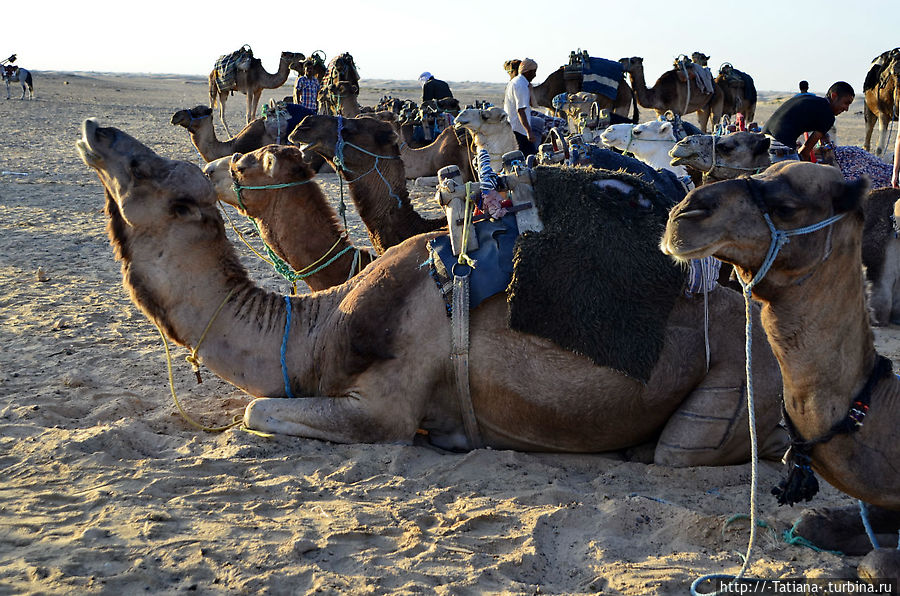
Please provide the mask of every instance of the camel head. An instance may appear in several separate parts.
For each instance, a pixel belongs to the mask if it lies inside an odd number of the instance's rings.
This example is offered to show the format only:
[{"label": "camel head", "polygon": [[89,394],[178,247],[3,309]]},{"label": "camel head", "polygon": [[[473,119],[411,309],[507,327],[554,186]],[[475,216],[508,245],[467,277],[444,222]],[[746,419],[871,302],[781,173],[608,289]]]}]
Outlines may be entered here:
[{"label": "camel head", "polygon": [[212,116],[213,110],[209,107],[202,104],[188,110],[181,110],[176,112],[171,119],[171,124],[183,126],[190,132],[196,132],[196,128],[202,120]]},{"label": "camel head", "polygon": [[619,63],[622,64],[623,68],[625,72],[632,73],[643,70],[643,57],[627,57],[619,59]]},{"label": "camel head", "polygon": [[293,183],[302,184],[312,180],[315,174],[312,168],[304,162],[304,155],[298,147],[286,145],[269,145],[248,153],[224,157],[206,164],[203,171],[213,184],[218,199],[240,210],[246,215],[258,218],[263,217],[270,202],[284,195],[261,189],[242,190],[240,202],[233,186],[268,186],[276,184]]},{"label": "camel head", "polygon": [[387,158],[399,156],[399,140],[391,123],[368,117],[352,118],[352,119],[321,115],[311,115],[304,118],[295,128],[288,137],[289,142],[299,147],[305,154],[313,150],[334,165],[338,143],[338,124],[341,123],[341,138],[345,143],[343,150],[343,169],[360,174],[364,173],[372,167],[373,156],[347,144],[363,148],[366,152]]},{"label": "camel head", "polygon": [[706,55],[701,52],[696,51],[691,54],[691,61],[702,66],[708,66],[708,61],[710,57]]},{"label": "camel head", "polygon": [[753,169],[769,167],[770,159],[768,151],[771,140],[764,134],[744,131],[740,131],[717,137],[712,135],[692,135],[679,141],[669,152],[672,165],[685,165],[709,173],[714,167],[735,169],[729,171],[732,178]]},{"label": "camel head", "polygon": [[845,181],[840,171],[833,167],[806,162],[782,161],[773,165],[762,174],[704,185],[692,191],[671,210],[661,245],[663,252],[683,261],[712,255],[724,261],[733,263],[747,282],[760,267],[769,251],[772,233],[763,216],[766,211],[777,230],[792,230],[815,224],[837,214],[848,214],[828,229],[793,237],[783,246],[766,277],[768,284],[785,285],[805,276],[833,251],[838,254],[854,242],[859,245],[863,223],[862,203],[869,184],[867,179]]},{"label": "camel head", "polygon": [[290,69],[296,70],[301,67],[301,65],[306,58],[304,53],[283,51],[281,52],[280,61],[287,64]]},{"label": "camel head", "polygon": [[609,126],[600,136],[601,141],[606,145],[623,151],[640,152],[640,146],[652,143],[651,147],[659,147],[660,142],[669,141],[674,145],[676,141],[672,123],[667,121],[651,121],[637,125],[627,124],[618,124]]},{"label": "camel head", "polygon": [[464,128],[474,133],[479,132],[490,134],[487,131],[505,126],[509,127],[509,120],[505,111],[497,107],[485,108],[487,109],[469,108],[461,111],[454,120],[453,126],[457,129]]}]

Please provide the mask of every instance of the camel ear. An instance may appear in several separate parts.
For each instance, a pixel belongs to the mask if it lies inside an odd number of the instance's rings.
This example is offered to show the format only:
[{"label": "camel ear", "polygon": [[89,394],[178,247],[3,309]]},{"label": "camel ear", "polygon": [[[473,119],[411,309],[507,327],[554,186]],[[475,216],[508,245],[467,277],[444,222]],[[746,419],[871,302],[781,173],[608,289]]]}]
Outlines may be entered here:
[{"label": "camel ear", "polygon": [[262,164],[264,172],[269,176],[273,176],[278,163],[278,159],[276,155],[272,152],[266,151],[263,157]]},{"label": "camel ear", "polygon": [[659,130],[661,133],[670,132],[671,132],[673,127],[672,126],[671,122],[667,121],[664,121],[660,126]]},{"label": "camel ear", "polygon": [[763,153],[768,151],[771,141],[770,137],[763,135],[754,135],[754,140],[753,153],[754,155]]},{"label": "camel ear", "polygon": [[863,176],[857,179],[845,182],[835,198],[832,200],[835,213],[843,213],[852,211],[861,208],[863,199],[866,195],[870,187],[870,182],[868,176]]}]

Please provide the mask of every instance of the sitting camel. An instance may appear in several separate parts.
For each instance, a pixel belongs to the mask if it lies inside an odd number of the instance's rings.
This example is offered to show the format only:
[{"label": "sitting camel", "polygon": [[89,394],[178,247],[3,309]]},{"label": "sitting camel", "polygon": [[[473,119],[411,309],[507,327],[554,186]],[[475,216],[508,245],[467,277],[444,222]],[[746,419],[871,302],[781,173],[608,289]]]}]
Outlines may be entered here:
[{"label": "sitting camel", "polygon": [[423,217],[412,208],[407,190],[405,168],[401,159],[398,137],[390,123],[367,117],[350,119],[322,115],[306,116],[290,135],[288,141],[300,147],[310,159],[313,153],[320,155],[348,182],[350,197],[367,229],[370,241],[377,254],[382,254],[389,248],[412,236],[445,228],[447,224],[445,217],[429,219]]},{"label": "sitting camel", "polygon": [[[661,249],[682,260],[713,255],[733,264],[745,284],[752,284],[753,297],[762,303],[762,322],[784,376],[784,416],[792,435],[793,474],[803,473],[809,466],[836,488],[862,501],[889,510],[886,526],[874,530],[889,533],[895,542],[900,521],[900,445],[895,438],[900,412],[900,381],[891,371],[890,361],[876,354],[867,308],[861,259],[867,180],[845,181],[833,167],[787,160],[776,164],[760,175],[708,185],[695,190],[671,211]],[[900,576],[900,550],[881,549],[874,558],[889,558],[879,578]],[[777,232],[817,225],[812,232],[794,237],[771,256]],[[780,501],[790,503],[811,498],[813,491],[794,492],[791,485],[779,486]],[[806,516],[806,528],[833,517],[821,511]],[[845,550],[846,543],[817,544],[821,548]],[[855,532],[861,536],[864,530],[857,517]],[[792,477],[810,487],[810,478]]]},{"label": "sitting camel", "polygon": [[485,109],[469,108],[460,112],[454,121],[454,128],[467,130],[472,134],[477,150],[485,149],[490,156],[491,166],[495,172],[500,172],[502,168],[502,156],[506,153],[517,150],[518,145],[507,115],[505,111],[497,107],[493,107]]},{"label": "sitting camel", "polygon": [[[451,378],[451,333],[441,292],[423,263],[428,257],[425,242],[434,235],[417,236],[391,250],[350,281],[325,292],[287,298],[256,287],[248,277],[225,234],[211,183],[193,164],[163,158],[122,131],[87,120],[77,145],[82,160],[96,171],[105,189],[109,237],[133,301],[173,342],[193,348],[205,366],[224,379],[257,397],[245,411],[244,423],[252,429],[344,443],[361,442],[411,443],[418,429],[423,429],[433,444],[450,449],[470,448]],[[742,408],[740,295],[725,290],[710,294],[709,315],[719,322],[710,329],[711,359],[707,366],[703,338],[704,301],[678,297],[668,317],[663,349],[646,385],[541,338],[508,329],[505,296],[491,297],[471,312],[469,332],[471,402],[483,444],[492,448],[569,452],[596,452],[623,448],[660,436],[654,460],[659,464],[708,465],[747,461],[750,437],[738,419],[748,417]],[[757,340],[754,361],[757,372],[758,418],[767,453],[783,449],[775,404],[780,392],[776,363],[764,342]],[[727,425],[708,417],[711,411],[723,411],[728,402]]]},{"label": "sitting camel", "polygon": [[217,198],[255,220],[261,238],[267,247],[294,270],[290,275],[291,281],[302,279],[313,292],[343,283],[373,261],[375,257],[371,252],[354,247],[314,178],[315,171],[303,162],[303,152],[292,146],[269,145],[246,154],[220,158],[207,164],[203,171],[213,183]]},{"label": "sitting camel", "polygon": [[257,109],[263,89],[276,89],[282,86],[287,80],[292,64],[305,60],[305,54],[285,51],[281,53],[278,70],[274,73],[267,72],[258,58],[250,56],[248,69],[236,68],[233,86],[220,89],[216,69],[210,72],[208,79],[210,106],[214,109],[218,103],[220,111],[220,119],[227,133],[231,134],[224,116],[227,97],[235,90],[244,93],[247,97],[246,123],[250,123],[256,116]]},{"label": "sitting camel", "polygon": [[456,165],[460,170],[463,182],[471,181],[475,179],[471,162],[473,155],[469,146],[467,133],[448,126],[443,130],[432,143],[420,148],[413,148],[404,143],[400,148],[400,157],[404,165],[406,179],[417,179],[417,185],[432,186],[436,184],[436,173],[443,167],[450,165]]},{"label": "sitting camel", "polygon": [[618,124],[609,126],[600,136],[600,140],[607,146],[632,154],[638,159],[657,169],[668,169],[686,184],[690,181],[690,176],[686,168],[681,165],[672,165],[669,152],[677,142],[673,122],[656,120],[636,125],[628,124]]},{"label": "sitting camel", "polygon": [[662,74],[652,88],[647,88],[644,75],[643,61],[641,57],[621,58],[620,61],[630,77],[631,84],[640,106],[653,109],[660,115],[670,110],[682,116],[692,112],[697,112],[701,130],[706,133],[709,119],[716,120],[722,112],[721,97],[714,103],[715,90],[710,92],[701,88],[697,77],[688,76],[685,82],[679,81],[679,75],[683,76],[681,70],[675,68]]},{"label": "sitting camel", "polygon": [[244,127],[238,134],[225,141],[219,141],[216,137],[215,128],[211,117],[213,110],[209,107],[200,105],[188,110],[179,110],[171,117],[171,124],[183,126],[188,131],[193,144],[204,160],[208,162],[237,153],[245,153],[276,142],[276,138],[270,134],[265,125],[265,121],[262,117],[255,119]]},{"label": "sitting camel", "polygon": [[[771,138],[761,133],[740,131],[720,136],[702,134],[689,136],[679,141],[669,150],[672,166],[687,166],[703,173],[703,183],[734,178],[743,174],[758,173],[770,166],[773,157],[770,153]],[[790,151],[788,147],[781,146],[784,152]]]}]

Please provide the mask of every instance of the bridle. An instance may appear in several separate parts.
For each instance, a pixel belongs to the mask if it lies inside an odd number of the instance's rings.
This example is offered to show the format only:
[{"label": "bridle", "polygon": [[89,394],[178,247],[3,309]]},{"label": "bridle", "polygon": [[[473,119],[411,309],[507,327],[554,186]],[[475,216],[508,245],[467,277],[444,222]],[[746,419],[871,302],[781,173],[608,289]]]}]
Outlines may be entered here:
[{"label": "bridle", "polygon": [[744,172],[750,172],[754,174],[757,174],[766,169],[771,164],[761,167],[747,167],[735,166],[719,163],[716,160],[716,148],[718,137],[717,135],[709,135],[711,139],[711,164],[708,170],[703,171],[704,180],[709,177],[713,171],[719,168]]}]

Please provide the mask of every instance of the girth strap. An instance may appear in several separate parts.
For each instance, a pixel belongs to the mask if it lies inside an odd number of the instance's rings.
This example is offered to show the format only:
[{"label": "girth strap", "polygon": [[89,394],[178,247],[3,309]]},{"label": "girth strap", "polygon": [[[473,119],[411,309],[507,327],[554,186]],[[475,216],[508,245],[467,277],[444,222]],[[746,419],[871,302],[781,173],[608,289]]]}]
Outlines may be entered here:
[{"label": "girth strap", "polygon": [[454,269],[460,266],[469,269],[465,275],[454,274],[451,319],[451,360],[453,364],[457,399],[470,449],[482,448],[483,444],[473,406],[470,392],[468,359],[469,349],[469,285],[471,269],[463,265],[456,265]]}]

